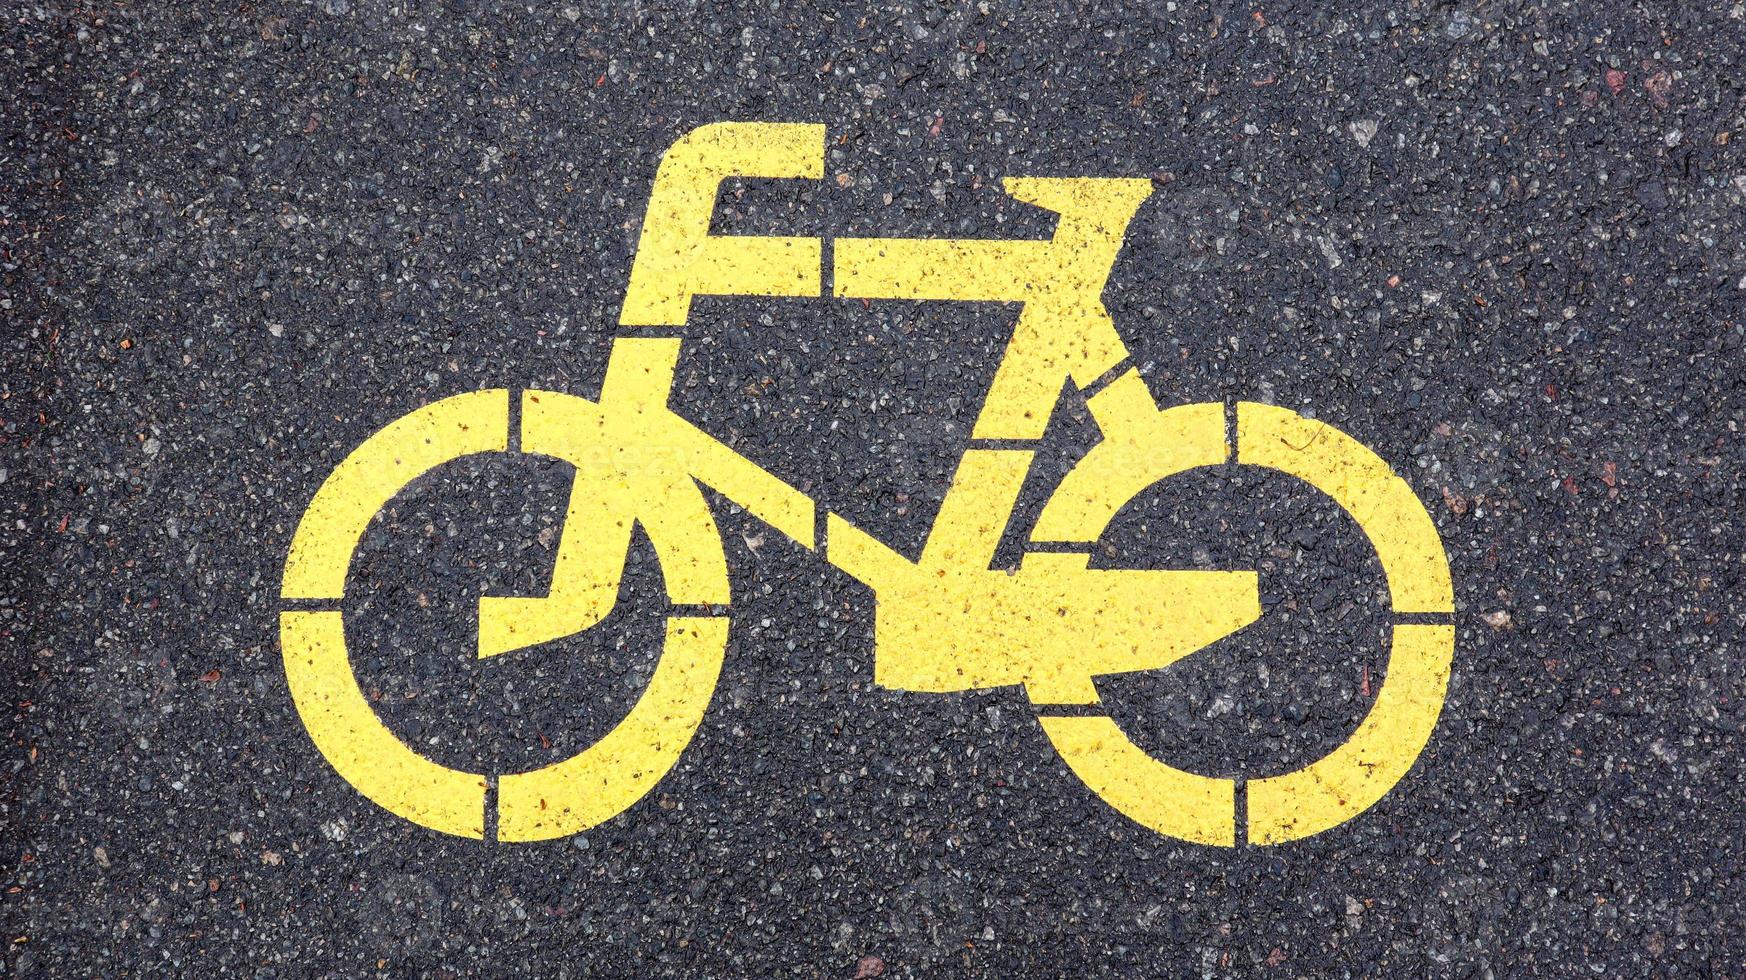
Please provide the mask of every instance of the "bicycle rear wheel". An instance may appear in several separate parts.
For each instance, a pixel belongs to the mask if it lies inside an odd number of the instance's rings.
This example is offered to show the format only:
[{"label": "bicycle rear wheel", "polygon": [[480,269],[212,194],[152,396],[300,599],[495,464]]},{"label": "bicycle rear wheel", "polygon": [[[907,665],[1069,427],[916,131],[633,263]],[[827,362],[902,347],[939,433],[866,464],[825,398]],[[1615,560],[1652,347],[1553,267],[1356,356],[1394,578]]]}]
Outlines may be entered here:
[{"label": "bicycle rear wheel", "polygon": [[[333,470],[306,509],[289,548],[282,585],[281,644],[288,682],[296,708],[315,745],[333,768],[363,795],[398,816],[445,834],[483,839],[492,782],[496,782],[496,838],[527,842],[568,836],[622,813],[654,788],[689,744],[713,695],[726,647],[728,583],[720,537],[704,496],[694,482],[664,474],[658,495],[646,492],[661,463],[659,447],[625,445],[611,419],[595,403],[555,392],[523,391],[519,426],[512,432],[510,391],[495,388],[453,396],[416,409],[373,434]],[[569,462],[579,472],[576,494],[595,486],[604,494],[636,503],[614,520],[641,523],[655,547],[672,605],[688,610],[669,612],[661,658],[645,692],[620,723],[597,743],[566,759],[535,770],[498,776],[442,766],[401,741],[379,718],[358,685],[346,647],[342,601],[353,554],[367,526],[398,492],[442,465],[474,454],[513,451],[550,456]]]}]

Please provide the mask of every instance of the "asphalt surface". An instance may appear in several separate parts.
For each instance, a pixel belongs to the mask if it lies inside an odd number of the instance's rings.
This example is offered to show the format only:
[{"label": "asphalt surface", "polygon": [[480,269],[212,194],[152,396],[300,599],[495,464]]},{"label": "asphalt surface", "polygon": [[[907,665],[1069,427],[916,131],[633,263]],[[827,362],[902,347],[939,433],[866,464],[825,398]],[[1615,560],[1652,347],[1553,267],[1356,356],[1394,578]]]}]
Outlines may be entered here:
[{"label": "asphalt surface", "polygon": [[[6,4],[0,49],[5,145],[0,167],[1,620],[10,740],[2,787],[6,975],[360,976],[1740,975],[1746,971],[1746,601],[1746,158],[1746,13],[1739,4],[1338,3],[809,7],[565,1],[504,8],[413,0],[206,4],[113,5]],[[729,506],[719,507],[736,592],[730,653],[710,713],[676,771],[626,814],[564,842],[517,845],[451,839],[386,813],[332,772],[298,722],[279,657],[278,582],[292,529],[327,470],[384,423],[436,398],[490,386],[596,393],[652,175],[664,147],[696,125],[726,119],[824,122],[830,137],[824,182],[750,182],[723,192],[717,230],[763,234],[1047,236],[1049,219],[998,192],[1009,174],[1153,177],[1105,299],[1160,402],[1266,400],[1333,422],[1389,459],[1431,508],[1455,573],[1457,652],[1443,719],[1411,775],[1358,819],[1300,843],[1229,850],[1179,843],[1134,826],[1087,791],[1054,755],[1019,690],[917,695],[872,686],[872,594]],[[564,470],[505,456],[458,463],[401,495],[364,538],[347,607],[356,671],[394,730],[445,764],[513,772],[567,756],[611,728],[652,670],[660,575],[641,540],[614,620],[533,656],[470,660],[476,596],[540,588],[564,505]],[[1208,775],[1267,775],[1303,765],[1345,740],[1386,672],[1380,567],[1350,520],[1300,484],[1221,472],[1162,485],[1117,521],[1102,561],[1139,567],[1259,567],[1270,604],[1261,623],[1172,668],[1105,684],[1112,713],[1157,757]],[[698,302],[674,404],[710,432],[908,554],[919,549],[1006,340],[1010,309],[709,298]],[[1096,433],[1070,394],[1038,472],[1061,473]]]}]

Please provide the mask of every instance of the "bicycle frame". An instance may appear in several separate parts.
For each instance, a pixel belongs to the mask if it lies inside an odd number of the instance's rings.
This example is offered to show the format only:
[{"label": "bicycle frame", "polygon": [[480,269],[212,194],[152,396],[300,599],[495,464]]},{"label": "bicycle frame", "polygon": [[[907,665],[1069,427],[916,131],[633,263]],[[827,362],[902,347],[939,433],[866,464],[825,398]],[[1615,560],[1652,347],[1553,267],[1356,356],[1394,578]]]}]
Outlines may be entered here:
[{"label": "bicycle frame", "polygon": [[[822,170],[823,126],[724,123],[696,131],[670,148],[658,172],[620,323],[628,329],[614,344],[600,398],[602,445],[637,446],[642,458],[579,471],[548,597],[484,599],[480,607],[480,656],[489,656],[573,634],[601,621],[616,599],[630,527],[626,516],[681,493],[687,480],[700,482],[872,588],[877,596],[874,681],[891,689],[940,692],[1023,684],[1036,703],[1094,703],[1093,675],[1160,668],[1252,622],[1261,613],[1254,571],[1097,570],[1086,567],[1101,524],[1055,540],[1050,551],[1027,553],[1016,572],[989,567],[1035,453],[1065,383],[1112,390],[1097,417],[1110,425],[1112,412],[1157,413],[1100,298],[1132,216],[1152,190],[1146,179],[1007,179],[1009,194],[1062,216],[1052,239],[1033,241],[839,238],[834,241],[834,292],[838,298],[1009,302],[1021,305],[1015,330],[919,560],[912,562],[835,513],[817,519],[815,502],[690,423],[667,406],[681,340],[635,336],[643,327],[684,327],[693,295],[728,292],[797,295],[819,283],[820,240],[706,234],[719,182],[726,177],[814,176]],[[683,605],[727,604],[725,575],[712,568],[706,580],[670,582],[671,601]],[[659,515],[637,515],[672,528],[688,555],[719,549],[716,529]]]}]

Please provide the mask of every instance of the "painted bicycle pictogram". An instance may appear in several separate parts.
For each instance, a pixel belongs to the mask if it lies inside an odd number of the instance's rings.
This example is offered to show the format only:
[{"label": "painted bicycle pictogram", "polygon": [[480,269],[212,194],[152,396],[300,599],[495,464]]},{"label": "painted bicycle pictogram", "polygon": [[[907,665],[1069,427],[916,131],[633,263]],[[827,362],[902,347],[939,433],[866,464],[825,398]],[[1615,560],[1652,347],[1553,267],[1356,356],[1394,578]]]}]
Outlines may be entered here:
[{"label": "painted bicycle pictogram", "polygon": [[[369,437],[334,468],[305,511],[288,552],[282,586],[281,640],[289,687],[309,735],[336,771],[367,797],[401,817],[447,834],[483,838],[491,804],[499,841],[539,841],[577,833],[631,808],[673,767],[702,721],[717,683],[733,612],[725,551],[704,486],[870,587],[876,599],[873,680],[888,689],[933,693],[1022,685],[1045,734],[1073,773],[1113,808],[1160,834],[1209,845],[1274,844],[1317,834],[1368,810],[1407,773],[1427,742],[1442,708],[1455,643],[1450,572],[1434,523],[1413,491],[1370,449],[1328,424],[1259,402],[1156,405],[1100,298],[1130,222],[1154,188],[1146,179],[1008,177],[1005,193],[1059,216],[1051,238],[1032,240],[834,238],[831,243],[832,294],[839,299],[1006,302],[1020,310],[1010,339],[919,559],[904,556],[696,427],[673,402],[674,372],[695,295],[820,297],[825,247],[821,238],[711,235],[718,185],[727,178],[822,178],[826,128],[810,124],[731,122],[700,127],[669,147],[658,169],[598,402],[552,391],[479,390],[418,407]],[[661,658],[641,697],[614,730],[577,755],[539,769],[497,776],[493,801],[486,775],[442,766],[405,744],[375,715],[352,670],[341,609],[353,553],[370,521],[399,491],[442,464],[477,453],[538,453],[570,463],[575,474],[548,594],[480,599],[477,656],[484,658],[570,636],[598,624],[615,605],[633,526],[642,526],[657,554],[670,603]],[[1090,554],[1120,508],[1150,486],[1198,468],[1232,463],[1291,474],[1332,499],[1363,529],[1384,570],[1394,619],[1386,678],[1363,722],[1342,746],[1299,770],[1246,782],[1246,815],[1239,827],[1235,782],[1182,771],[1143,752],[1109,716],[1096,713],[1099,676],[1161,669],[1248,625],[1262,615],[1255,570],[1095,569]],[[1028,535],[1030,547],[1015,570],[990,566],[1065,384],[1084,390],[1101,438],[1056,486]]]}]

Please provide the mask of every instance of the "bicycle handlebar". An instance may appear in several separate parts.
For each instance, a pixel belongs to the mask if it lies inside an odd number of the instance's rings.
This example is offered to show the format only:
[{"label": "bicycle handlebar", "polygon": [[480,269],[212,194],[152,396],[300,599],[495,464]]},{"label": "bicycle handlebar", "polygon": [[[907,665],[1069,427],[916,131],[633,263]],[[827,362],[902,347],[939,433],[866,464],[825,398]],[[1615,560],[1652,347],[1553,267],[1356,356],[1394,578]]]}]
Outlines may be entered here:
[{"label": "bicycle handlebar", "polygon": [[[822,238],[800,236],[729,236],[708,233],[720,182],[730,177],[821,179],[823,174],[824,126],[815,124],[731,122],[702,126],[672,144],[658,168],[620,319],[623,326],[684,325],[693,295],[815,296],[821,293]],[[1013,198],[1061,215],[1052,238],[1035,240],[841,238],[834,240],[833,292],[837,297],[1044,303],[1060,308],[1076,305],[1095,308],[1131,220],[1153,188],[1146,179],[1012,177],[1002,183]]]}]

